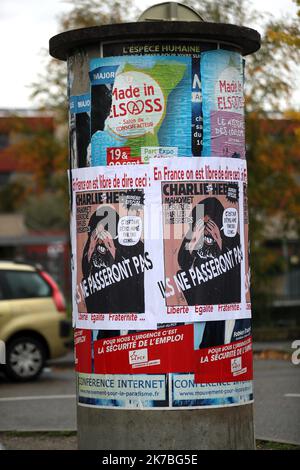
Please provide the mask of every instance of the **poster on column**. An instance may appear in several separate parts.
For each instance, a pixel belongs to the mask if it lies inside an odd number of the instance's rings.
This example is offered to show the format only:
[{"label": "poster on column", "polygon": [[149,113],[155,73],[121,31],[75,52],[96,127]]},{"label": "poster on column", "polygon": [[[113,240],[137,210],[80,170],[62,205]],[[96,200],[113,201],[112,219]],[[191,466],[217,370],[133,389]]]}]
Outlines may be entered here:
[{"label": "poster on column", "polygon": [[147,163],[150,158],[192,156],[194,151],[199,153],[201,134],[197,145],[191,138],[191,133],[195,134],[197,130],[195,113],[201,114],[199,107],[201,99],[199,74],[200,70],[199,60],[195,61],[191,57],[177,56],[120,56],[122,57],[101,58],[92,60],[90,64],[91,98],[91,133],[92,165],[134,164]]},{"label": "poster on column", "polygon": [[195,383],[205,383],[244,381],[252,380],[253,376],[252,342],[251,329],[251,319],[238,319],[236,320],[227,320],[223,322],[206,322],[199,349],[195,351],[197,358],[196,364],[195,379]]},{"label": "poster on column", "polygon": [[156,328],[155,316],[145,315],[145,293],[144,276],[146,271],[153,269],[152,255],[145,249],[144,228],[144,208],[148,201],[149,179],[143,166],[136,168],[124,166],[120,167],[97,167],[72,170],[73,217],[72,245],[75,249],[74,270],[74,281],[75,291],[73,295],[77,328],[112,329],[128,328],[139,329]]},{"label": "poster on column", "polygon": [[150,162],[151,190],[151,226],[148,230],[149,235],[149,248],[155,255],[154,269],[145,274],[145,281],[151,288],[146,291],[146,305],[150,312],[156,312],[158,323],[170,322],[218,320],[242,318],[249,318],[251,314],[250,304],[246,302],[245,273],[244,202],[243,192],[247,177],[246,165],[243,160],[216,158],[202,158],[163,159]]},{"label": "poster on column", "polygon": [[83,359],[77,368],[78,374],[78,395],[79,405],[105,408],[144,409],[169,409],[215,407],[238,405],[249,403],[253,400],[252,383],[252,352],[250,319],[188,324],[159,325],[157,330],[142,332],[92,330],[92,342],[83,343],[87,350],[83,356],[90,358],[89,369]]},{"label": "poster on column", "polygon": [[[102,43],[102,47],[103,57],[118,56],[132,56],[139,55],[146,56],[150,55],[173,56],[189,56],[191,59],[191,67],[192,71],[191,80],[191,102],[192,110],[191,133],[190,140],[191,138],[192,152],[192,156],[201,156],[202,146],[202,132],[203,128],[201,78],[200,71],[200,54],[204,51],[214,49],[215,45],[211,43],[207,43],[196,41],[182,41],[173,39],[171,40],[135,41],[134,43],[121,41],[123,43],[111,42],[106,42]],[[180,115],[173,116],[174,124],[174,128],[178,128],[181,126]],[[161,154],[161,150],[157,152],[155,148],[150,150],[152,155]]]},{"label": "poster on column", "polygon": [[92,373],[92,334],[91,330],[85,329],[78,329],[74,328],[74,353],[75,371],[77,372]]},{"label": "poster on column", "polygon": [[251,307],[250,289],[251,281],[250,257],[250,251],[249,228],[249,224],[248,201],[248,187],[246,183],[244,183],[244,228],[245,250],[245,279],[246,301],[250,309]]},{"label": "poster on column", "polygon": [[203,145],[202,156],[219,156],[235,158],[245,158],[245,133],[244,112],[243,71],[243,58],[239,53],[231,51],[222,50],[206,51],[201,54],[201,70],[203,102]]}]

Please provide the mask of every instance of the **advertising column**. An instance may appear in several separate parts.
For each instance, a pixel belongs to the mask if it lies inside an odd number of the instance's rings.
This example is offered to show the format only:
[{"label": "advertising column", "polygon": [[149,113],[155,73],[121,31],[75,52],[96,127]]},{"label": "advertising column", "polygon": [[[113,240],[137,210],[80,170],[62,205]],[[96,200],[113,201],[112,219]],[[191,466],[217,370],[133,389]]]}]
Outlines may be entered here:
[{"label": "advertising column", "polygon": [[[73,324],[75,328],[75,362],[77,377],[79,448],[116,449],[153,448],[253,448],[252,404],[253,400],[250,277],[248,250],[247,169],[245,147],[243,78],[244,56],[259,49],[259,35],[249,28],[192,21],[149,22],[132,24],[103,26],[67,32],[52,39],[52,55],[68,60],[70,123],[70,172]],[[190,432],[182,433],[188,418]],[[226,432],[230,422],[233,434]],[[245,429],[238,431],[242,421]]]},{"label": "advertising column", "polygon": [[[243,88],[243,61],[239,53],[222,50],[208,50],[195,55],[124,56],[92,59],[89,68],[91,107],[91,168],[72,170],[73,216],[77,223],[72,242],[76,249],[76,292],[75,323],[77,327],[92,330],[91,341],[84,343],[89,352],[77,352],[90,358],[90,374],[85,373],[77,362],[79,405],[106,408],[169,409],[226,406],[250,403],[253,397],[252,378],[251,306],[246,297],[246,268],[245,225],[247,174],[245,159]],[[203,122],[203,145],[200,155],[194,155],[195,145],[194,124],[197,118]],[[202,105],[196,114],[194,106],[195,102]]]}]

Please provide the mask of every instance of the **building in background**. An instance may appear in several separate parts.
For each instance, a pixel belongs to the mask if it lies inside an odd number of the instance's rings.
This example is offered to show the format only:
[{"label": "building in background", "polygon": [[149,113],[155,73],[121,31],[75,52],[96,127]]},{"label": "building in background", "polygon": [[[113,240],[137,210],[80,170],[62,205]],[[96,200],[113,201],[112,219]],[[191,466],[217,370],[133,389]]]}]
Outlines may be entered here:
[{"label": "building in background", "polygon": [[[258,315],[263,323],[268,323],[284,327],[300,326],[300,242],[299,238],[300,216],[299,204],[300,200],[300,165],[299,135],[300,129],[299,116],[295,114],[293,118],[277,118],[261,119],[257,122],[248,123],[249,129],[256,127],[260,129],[253,132],[251,141],[254,146],[257,141],[255,137],[259,136],[259,155],[263,175],[252,174],[252,189],[258,182],[260,198],[265,198],[263,205],[264,213],[257,212],[258,221],[263,229],[261,241],[267,268],[264,277],[261,281],[265,290],[267,307],[262,309],[262,315]],[[251,169],[251,147],[248,153],[248,162]],[[259,200],[256,200],[256,211],[259,206]],[[258,241],[252,239],[252,244]]]}]

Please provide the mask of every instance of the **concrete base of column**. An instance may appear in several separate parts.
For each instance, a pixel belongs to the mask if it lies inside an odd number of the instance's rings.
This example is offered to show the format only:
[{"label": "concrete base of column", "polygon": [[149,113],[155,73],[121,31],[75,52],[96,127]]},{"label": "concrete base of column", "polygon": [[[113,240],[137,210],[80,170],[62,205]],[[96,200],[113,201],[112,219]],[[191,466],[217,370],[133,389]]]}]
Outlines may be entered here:
[{"label": "concrete base of column", "polygon": [[78,431],[79,449],[112,450],[203,450],[240,449],[251,450],[255,448],[254,439],[253,404],[203,410],[183,410],[173,411],[107,410],[78,406]]}]

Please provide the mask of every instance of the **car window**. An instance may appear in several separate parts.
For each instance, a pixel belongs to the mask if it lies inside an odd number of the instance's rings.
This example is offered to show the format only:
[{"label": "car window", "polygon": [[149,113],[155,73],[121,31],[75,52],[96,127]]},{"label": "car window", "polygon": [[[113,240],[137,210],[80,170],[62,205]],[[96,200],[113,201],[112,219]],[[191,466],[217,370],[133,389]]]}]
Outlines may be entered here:
[{"label": "car window", "polygon": [[6,299],[35,298],[46,297],[51,296],[51,288],[41,276],[37,272],[23,271],[2,271],[2,275],[6,288],[4,292]]}]

